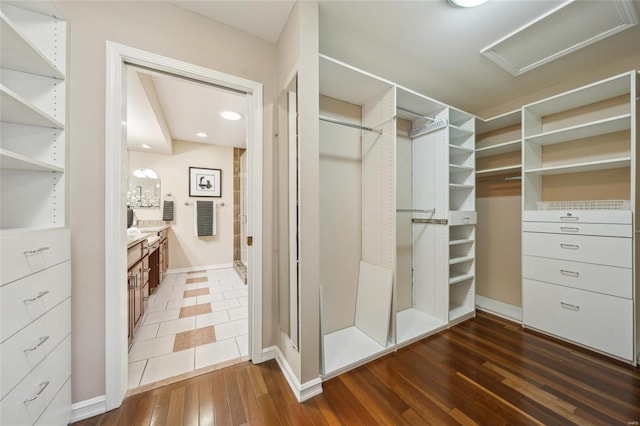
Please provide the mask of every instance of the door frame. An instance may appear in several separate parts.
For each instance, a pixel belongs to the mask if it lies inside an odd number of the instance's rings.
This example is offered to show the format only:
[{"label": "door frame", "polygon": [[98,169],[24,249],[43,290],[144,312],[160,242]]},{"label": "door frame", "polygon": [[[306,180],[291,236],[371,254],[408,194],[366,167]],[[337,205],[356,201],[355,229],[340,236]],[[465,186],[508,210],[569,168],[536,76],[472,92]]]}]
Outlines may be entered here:
[{"label": "door frame", "polygon": [[105,395],[106,411],[120,407],[128,388],[127,299],[124,289],[127,278],[126,247],[126,181],[129,171],[125,170],[126,136],[123,115],[126,110],[126,79],[125,64],[139,65],[153,69],[247,93],[247,160],[248,164],[247,191],[248,215],[247,232],[258,243],[249,247],[248,254],[249,355],[254,363],[262,362],[262,243],[263,107],[263,84],[120,44],[106,41],[106,100],[105,123]]}]

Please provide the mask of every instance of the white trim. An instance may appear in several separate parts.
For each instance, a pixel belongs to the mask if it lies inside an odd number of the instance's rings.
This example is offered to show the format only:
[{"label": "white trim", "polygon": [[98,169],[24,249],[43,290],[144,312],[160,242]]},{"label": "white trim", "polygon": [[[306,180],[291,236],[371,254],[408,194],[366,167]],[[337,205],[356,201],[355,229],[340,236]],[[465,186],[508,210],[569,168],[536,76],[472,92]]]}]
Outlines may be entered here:
[{"label": "white trim", "polygon": [[520,323],[522,322],[522,308],[514,305],[509,304],[493,299],[492,299],[476,294],[475,298],[476,308],[483,311],[488,312],[503,318]]},{"label": "white trim", "polygon": [[88,418],[103,414],[106,412],[106,399],[105,395],[102,395],[88,400],[82,401],[72,404],[71,409],[72,410],[71,415],[70,423],[74,423]]},{"label": "white trim", "polygon": [[173,274],[184,273],[202,270],[211,270],[220,269],[233,268],[233,263],[227,263],[225,264],[218,264],[210,265],[196,266],[183,268],[167,269],[165,273],[169,275]]},{"label": "white trim", "polygon": [[277,348],[276,346],[269,346],[271,347],[264,348],[262,351],[261,358],[263,362],[266,361],[271,360],[276,358]]},{"label": "white trim", "polygon": [[121,124],[121,116],[126,105],[125,98],[124,70],[125,63],[142,66],[241,91],[247,93],[247,138],[249,179],[247,192],[249,217],[247,230],[257,244],[249,247],[248,287],[249,291],[250,355],[254,363],[262,360],[262,228],[263,84],[123,45],[106,41],[106,100],[105,123],[105,344],[107,349],[105,356],[105,388],[106,410],[111,410],[120,406],[127,391],[127,296],[122,290],[126,281],[126,245],[125,188],[126,174],[123,168],[123,157],[126,150],[125,130]]},{"label": "white trim", "polygon": [[275,348],[275,357],[279,367],[293,392],[299,402],[303,402],[322,393],[323,392],[322,385],[322,381],[321,376],[302,384],[300,382],[278,347],[271,347],[268,349],[272,352]]}]

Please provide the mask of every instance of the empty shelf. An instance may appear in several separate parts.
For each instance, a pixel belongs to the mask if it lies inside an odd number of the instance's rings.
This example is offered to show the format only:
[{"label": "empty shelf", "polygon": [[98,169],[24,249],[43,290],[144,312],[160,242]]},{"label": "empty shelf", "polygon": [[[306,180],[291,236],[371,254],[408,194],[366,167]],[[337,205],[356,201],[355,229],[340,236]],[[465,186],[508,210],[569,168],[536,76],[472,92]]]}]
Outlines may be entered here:
[{"label": "empty shelf", "polygon": [[414,308],[411,308],[398,312],[396,317],[397,321],[397,343],[400,344],[423,336],[429,333],[435,332],[442,328],[446,327],[446,322],[438,319],[426,313]]},{"label": "empty shelf", "polygon": [[473,256],[466,256],[462,257],[458,257],[452,258],[449,260],[449,264],[451,265],[456,264],[473,261],[476,258]]},{"label": "empty shelf", "polygon": [[324,376],[337,374],[349,368],[371,359],[387,350],[391,350],[394,348],[387,348],[380,345],[356,327],[352,326],[347,328],[333,332],[324,336],[324,363],[325,371]]},{"label": "empty shelf", "polygon": [[63,168],[50,164],[32,159],[32,158],[19,154],[4,149],[0,149],[0,168],[4,169],[23,170],[50,172],[64,172]]},{"label": "empty shelf", "polygon": [[630,167],[631,163],[631,157],[623,157],[612,159],[588,162],[565,165],[544,167],[535,169],[525,170],[525,173],[528,173],[538,175],[551,175],[575,173],[601,170],[621,168]]},{"label": "empty shelf", "polygon": [[574,140],[586,138],[630,129],[631,125],[631,114],[622,115],[570,127],[542,133],[526,137],[527,142],[534,143],[540,145],[549,145]]},{"label": "empty shelf", "polygon": [[516,165],[507,166],[489,169],[479,170],[475,174],[478,175],[495,173],[497,174],[503,172],[517,171],[517,170],[521,169],[521,163]]},{"label": "empty shelf", "polygon": [[461,273],[453,271],[450,271],[449,285],[450,284],[454,284],[472,279],[474,278],[474,274],[470,273]]},{"label": "empty shelf", "polygon": [[452,189],[473,189],[475,186],[476,185],[462,184],[449,184],[451,190]]},{"label": "empty shelf", "polygon": [[516,140],[507,142],[486,147],[478,148],[476,150],[476,157],[480,158],[502,154],[511,152],[515,152],[521,150],[521,140],[520,139]]},{"label": "empty shelf", "polygon": [[449,311],[449,321],[453,321],[462,317],[466,315],[468,315],[474,312],[474,307],[470,306],[465,306],[455,305],[451,304]]},{"label": "empty shelf", "polygon": [[449,125],[450,135],[450,139],[454,139],[465,138],[473,135],[474,131],[472,130],[464,129],[460,127],[450,124]]},{"label": "empty shelf", "polygon": [[449,242],[450,247],[451,246],[455,245],[459,245],[471,243],[475,242],[475,240],[473,239],[461,239],[459,240],[453,240]]},{"label": "empty shelf", "polygon": [[455,152],[455,151],[459,151],[465,153],[470,153],[476,151],[472,148],[462,147],[457,145],[449,144],[450,151],[451,150]]},{"label": "empty shelf", "polygon": [[461,165],[453,164],[449,164],[450,172],[454,173],[469,172],[474,170],[474,166]]},{"label": "empty shelf", "polygon": [[64,129],[64,124],[55,118],[44,112],[34,105],[30,103],[4,85],[0,85],[0,92],[1,94],[0,103],[2,107],[0,111],[0,121],[21,124],[52,128]]}]

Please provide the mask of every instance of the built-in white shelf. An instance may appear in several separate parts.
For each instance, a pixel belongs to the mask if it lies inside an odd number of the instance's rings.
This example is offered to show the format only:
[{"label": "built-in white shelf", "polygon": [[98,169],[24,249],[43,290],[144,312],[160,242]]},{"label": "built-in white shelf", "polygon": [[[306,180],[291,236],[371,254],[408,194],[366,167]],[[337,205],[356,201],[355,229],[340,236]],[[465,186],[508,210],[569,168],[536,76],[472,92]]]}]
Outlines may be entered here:
[{"label": "built-in white shelf", "polygon": [[521,139],[510,141],[486,147],[478,148],[476,150],[476,158],[480,158],[503,154],[511,152],[521,151]]},{"label": "built-in white shelf", "polygon": [[585,172],[621,168],[630,167],[631,163],[631,156],[611,159],[587,162],[568,164],[569,165],[551,166],[526,170],[523,172],[534,175],[552,175]]},{"label": "built-in white shelf", "polygon": [[476,171],[476,175],[488,174],[505,172],[516,171],[521,169],[521,164],[516,164],[518,165],[513,165],[501,167],[486,169]]},{"label": "built-in white shelf", "polygon": [[469,148],[455,145],[451,144],[449,144],[449,146],[450,150],[454,152],[457,151],[464,153],[470,153],[476,151],[472,148]]},{"label": "built-in white shelf", "polygon": [[472,261],[476,258],[473,256],[466,256],[462,257],[450,258],[449,263],[450,265],[463,263]]},{"label": "built-in white shelf", "polygon": [[472,313],[474,309],[473,307],[468,306],[464,306],[452,304],[450,307],[449,312],[449,320],[451,321],[455,321],[455,320],[464,316]]},{"label": "built-in white shelf", "polygon": [[526,137],[526,141],[540,145],[548,145],[607,134],[630,129],[631,125],[630,114],[625,114],[570,127],[542,133]]},{"label": "built-in white shelf", "polygon": [[48,172],[64,172],[63,168],[50,164],[32,159],[32,158],[0,148],[0,169],[24,170]]},{"label": "built-in white shelf", "polygon": [[4,68],[35,74],[61,79],[65,78],[64,74],[57,68],[55,64],[48,59],[45,54],[26,37],[3,12],[0,12],[1,30],[0,35],[2,39],[2,49],[0,53],[0,65]]},{"label": "built-in white shelf", "polygon": [[397,331],[396,340],[398,344],[403,344],[424,336],[428,334],[436,332],[446,327],[447,323],[424,312],[414,308],[410,308],[397,313]]},{"label": "built-in white shelf", "polygon": [[450,139],[466,138],[473,135],[475,131],[471,130],[465,129],[452,124],[449,124],[450,134]]},{"label": "built-in white shelf", "polygon": [[328,334],[324,336],[324,366],[325,368],[324,377],[327,378],[341,373],[356,365],[362,364],[384,352],[393,350],[393,346],[383,347],[356,327],[352,326]]},{"label": "built-in white shelf", "polygon": [[454,284],[469,280],[474,278],[474,274],[470,273],[463,273],[454,271],[450,271],[449,282],[449,284]]},{"label": "built-in white shelf", "polygon": [[3,106],[0,110],[0,121],[21,124],[53,128],[64,129],[64,124],[55,118],[40,109],[4,85],[0,84],[0,102]]},{"label": "built-in white shelf", "polygon": [[459,173],[466,172],[470,172],[474,170],[474,166],[461,165],[453,164],[449,164],[450,170],[450,172]]},{"label": "built-in white shelf", "polygon": [[473,243],[476,241],[473,239],[461,239],[459,240],[453,240],[449,241],[449,245],[452,246],[466,244]]},{"label": "built-in white shelf", "polygon": [[475,185],[467,184],[454,184],[452,183],[448,186],[452,189],[472,189],[476,186]]}]

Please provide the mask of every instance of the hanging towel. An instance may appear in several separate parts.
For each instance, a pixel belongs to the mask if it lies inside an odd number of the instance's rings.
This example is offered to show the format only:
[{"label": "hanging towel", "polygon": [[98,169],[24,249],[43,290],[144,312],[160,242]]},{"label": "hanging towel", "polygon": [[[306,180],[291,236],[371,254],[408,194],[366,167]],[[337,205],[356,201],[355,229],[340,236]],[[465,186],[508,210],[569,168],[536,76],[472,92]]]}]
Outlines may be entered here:
[{"label": "hanging towel", "polygon": [[165,200],[163,204],[163,221],[173,221],[174,219],[174,201],[171,201]]},{"label": "hanging towel", "polygon": [[196,201],[194,208],[194,227],[195,235],[199,237],[202,236],[212,236],[216,235],[215,202],[211,201]]}]

